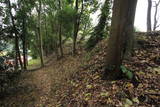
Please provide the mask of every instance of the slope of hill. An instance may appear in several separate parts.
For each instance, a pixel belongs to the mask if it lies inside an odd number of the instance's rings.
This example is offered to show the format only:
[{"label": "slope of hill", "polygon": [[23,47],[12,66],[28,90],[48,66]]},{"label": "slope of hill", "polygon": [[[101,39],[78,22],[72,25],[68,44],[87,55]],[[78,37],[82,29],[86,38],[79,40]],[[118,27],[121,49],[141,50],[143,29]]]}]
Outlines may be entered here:
[{"label": "slope of hill", "polygon": [[63,59],[57,61],[56,58],[51,58],[44,68],[39,69],[35,71],[22,72],[19,81],[18,85],[14,86],[7,95],[0,99],[0,105],[3,107],[116,107],[131,107],[149,107],[153,106],[158,107],[160,104],[160,84],[159,80],[160,76],[160,36],[144,36],[144,33],[137,33],[136,47],[132,57],[128,57],[123,62],[126,67],[133,71],[137,78],[137,82],[124,78],[120,80],[112,81],[107,80],[103,78],[105,55],[106,57],[107,40],[104,40],[97,45],[92,51],[87,53],[81,50],[80,50],[78,55],[73,57],[69,54],[65,55]]},{"label": "slope of hill", "polygon": [[106,47],[107,40],[105,40],[100,43],[90,52],[85,56],[86,61],[83,61],[80,70],[77,72],[70,78],[68,88],[61,93],[61,100],[59,100],[60,106],[75,107],[115,107],[115,106],[119,107],[123,106],[127,107],[132,106],[136,107],[136,106],[140,107],[141,106],[149,107],[153,106],[158,107],[160,104],[160,84],[159,80],[160,76],[160,36],[153,36],[155,35],[148,36],[147,37],[145,33],[137,33],[136,38],[137,38],[136,45],[133,56],[128,58],[124,61],[124,65],[131,70],[135,72],[134,73],[138,79],[138,82],[137,82],[130,80],[125,79],[114,81],[103,80],[104,65],[105,55],[107,54],[105,50],[106,50],[107,46]]}]

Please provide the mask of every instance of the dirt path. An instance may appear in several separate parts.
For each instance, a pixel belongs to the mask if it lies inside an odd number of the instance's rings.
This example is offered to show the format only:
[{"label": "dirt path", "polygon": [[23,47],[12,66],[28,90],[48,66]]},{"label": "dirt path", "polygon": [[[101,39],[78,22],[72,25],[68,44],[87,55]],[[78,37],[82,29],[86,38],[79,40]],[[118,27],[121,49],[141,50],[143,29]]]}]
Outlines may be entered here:
[{"label": "dirt path", "polygon": [[26,72],[22,73],[19,84],[11,90],[5,98],[6,99],[1,100],[0,105],[0,107],[56,107],[57,103],[56,100],[58,91],[60,91],[66,83],[66,81],[67,77],[75,71],[77,70],[81,63],[79,62],[81,62],[79,58],[81,56],[73,57],[69,56],[57,62],[54,62],[52,61],[45,67],[44,68],[34,72]]}]

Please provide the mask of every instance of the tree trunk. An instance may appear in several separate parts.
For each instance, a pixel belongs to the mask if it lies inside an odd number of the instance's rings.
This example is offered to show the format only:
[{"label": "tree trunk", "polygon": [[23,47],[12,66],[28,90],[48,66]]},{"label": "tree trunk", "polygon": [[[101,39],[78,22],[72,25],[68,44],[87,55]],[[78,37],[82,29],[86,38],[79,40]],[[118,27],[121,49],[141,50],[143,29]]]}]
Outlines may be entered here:
[{"label": "tree trunk", "polygon": [[160,3],[160,0],[159,0],[157,4],[155,0],[155,7],[154,20],[153,31],[155,31],[158,26],[159,28],[159,25],[157,25],[158,23],[157,17],[158,7]]},{"label": "tree trunk", "polygon": [[151,18],[151,14],[152,4],[152,0],[148,0],[148,4],[147,17],[147,32],[151,32],[152,31]]},{"label": "tree trunk", "polygon": [[[21,57],[21,55],[19,47],[19,39],[16,40],[18,40],[17,43],[17,50],[19,61],[21,68],[22,71],[23,69],[23,63]],[[16,35],[17,35],[17,34],[16,33]]]},{"label": "tree trunk", "polygon": [[[20,53],[19,46],[18,33],[17,29],[16,28],[15,22],[11,9],[12,11],[12,9],[11,5],[10,0],[7,1],[8,5],[7,3],[9,9],[9,13],[11,17],[12,25],[15,36],[15,52],[16,50],[15,57],[15,70],[17,71],[19,67],[18,66],[18,60],[19,60],[21,67],[22,70],[23,68],[23,66]],[[19,57],[19,58],[18,59],[18,57]]]},{"label": "tree trunk", "polygon": [[54,45],[55,50],[56,60],[60,59],[59,58],[58,45],[56,42]]},{"label": "tree trunk", "polygon": [[62,24],[60,22],[59,29],[59,45],[61,57],[60,55],[61,59],[63,57],[63,53],[62,40]]},{"label": "tree trunk", "polygon": [[22,34],[23,38],[22,36],[23,40],[22,38],[23,42],[23,60],[24,70],[27,70],[27,59],[26,61],[27,55],[26,56],[27,52],[26,39],[27,41],[26,36],[26,24],[25,17],[24,15],[23,22],[23,36]]},{"label": "tree trunk", "polygon": [[[61,59],[63,57],[63,53],[62,40],[62,24],[63,23],[59,22],[59,46],[61,57],[60,55]],[[61,1],[59,0],[59,9],[60,11],[62,6],[61,5]]]},{"label": "tree trunk", "polygon": [[106,69],[106,73],[109,79],[116,79],[120,77],[121,75],[120,67],[122,64],[122,60],[123,62],[124,55],[126,51],[126,46],[128,45],[127,40],[131,37],[129,36],[133,36],[134,23],[135,13],[136,8],[137,0],[114,0],[113,13],[111,27],[110,35],[111,35],[109,39],[108,47],[106,51],[107,51],[107,53],[105,65]]},{"label": "tree trunk", "polygon": [[38,17],[38,29],[39,39],[40,53],[41,67],[45,66],[44,65],[43,54],[43,42],[41,32],[41,8],[42,10],[41,0],[39,0],[39,4]]},{"label": "tree trunk", "polygon": [[76,53],[76,49],[77,39],[79,29],[81,16],[82,16],[84,7],[83,0],[81,0],[81,12],[82,13],[78,14],[78,9],[79,5],[78,7],[79,3],[78,4],[79,0],[76,0],[75,11],[76,9],[76,14],[74,22],[74,26],[73,37],[73,55],[77,54]]},{"label": "tree trunk", "polygon": [[18,47],[17,43],[18,39],[16,35],[15,38],[15,70],[17,71],[19,67],[18,66],[18,52],[17,54],[18,50],[17,52],[18,48],[16,47]]},{"label": "tree trunk", "polygon": [[73,38],[73,55],[77,54],[76,53],[76,46],[77,32],[77,26],[78,12],[78,4],[79,0],[76,0],[76,1],[75,5],[76,3],[75,7],[76,15],[74,21],[74,25]]}]

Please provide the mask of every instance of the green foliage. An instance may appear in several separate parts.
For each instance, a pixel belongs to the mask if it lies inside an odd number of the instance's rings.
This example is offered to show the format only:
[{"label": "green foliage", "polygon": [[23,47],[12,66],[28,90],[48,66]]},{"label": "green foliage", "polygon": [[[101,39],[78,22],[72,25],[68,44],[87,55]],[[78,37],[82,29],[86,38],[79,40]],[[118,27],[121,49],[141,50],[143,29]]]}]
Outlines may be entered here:
[{"label": "green foliage", "polygon": [[5,48],[6,50],[7,45],[6,47],[6,43],[0,42],[0,52],[4,50]]},{"label": "green foliage", "polygon": [[[98,1],[96,0],[84,0],[83,2],[80,0],[78,2],[78,10],[76,11],[74,5],[75,7],[75,0],[60,0],[61,4],[60,6],[59,4],[59,0],[41,0],[42,9],[40,11],[40,26],[39,23],[38,24],[39,20],[38,14],[39,8],[39,0],[35,0],[34,2],[28,1],[19,0],[11,2],[11,8],[14,12],[12,13],[13,15],[16,29],[13,29],[12,20],[11,21],[12,18],[10,14],[10,9],[8,5],[8,1],[3,0],[2,2],[1,0],[2,6],[0,3],[0,17],[2,17],[3,28],[2,30],[0,25],[0,32],[3,31],[3,33],[0,33],[0,39],[3,35],[3,37],[12,38],[10,39],[14,40],[14,33],[16,32],[17,34],[20,46],[19,46],[21,51],[23,47],[23,34],[25,34],[26,38],[27,47],[29,51],[28,55],[30,55],[34,58],[38,57],[40,53],[40,45],[39,47],[40,42],[39,33],[39,29],[41,30],[40,33],[42,37],[44,55],[48,54],[47,53],[51,54],[60,47],[58,46],[59,42],[59,25],[63,26],[62,27],[62,43],[65,43],[66,40],[71,40],[71,39],[73,35],[73,30],[75,17],[81,14],[79,31],[81,32],[77,33],[82,37],[83,37],[90,35],[92,28],[90,14],[94,12],[98,9],[99,5]],[[84,4],[84,8],[82,11],[82,2]],[[13,41],[12,43],[10,44],[15,45]],[[82,39],[84,42],[84,38]]]},{"label": "green foliage", "polygon": [[88,50],[92,50],[98,42],[102,40],[103,39],[108,36],[109,26],[109,22],[111,18],[110,17],[111,4],[110,0],[106,0],[103,6],[102,7],[101,11],[101,15],[99,19],[99,23],[97,25],[94,29],[94,30],[91,35],[86,44],[86,49]]},{"label": "green foliage", "polygon": [[66,0],[68,4],[73,4],[74,2],[74,0]]},{"label": "green foliage", "polygon": [[127,78],[131,80],[133,77],[133,72],[125,67],[126,66],[121,65],[121,67],[120,67],[122,72]]},{"label": "green foliage", "polygon": [[33,59],[29,61],[29,65],[36,65],[40,64],[40,59],[38,58],[34,59]]},{"label": "green foliage", "polygon": [[66,36],[71,36],[72,30],[73,30],[73,26],[74,18],[76,14],[75,10],[70,6],[65,6],[63,9],[58,11],[56,16],[54,17],[57,17],[58,23],[61,23],[63,28],[63,35]]},{"label": "green foliage", "polygon": [[86,53],[84,60],[85,59],[87,61],[89,61],[90,60],[92,55],[94,55],[90,52]]},{"label": "green foliage", "polygon": [[58,21],[64,23],[65,24],[73,21],[74,18],[76,14],[75,10],[70,6],[65,6],[63,9],[58,11],[57,13],[57,17]]}]

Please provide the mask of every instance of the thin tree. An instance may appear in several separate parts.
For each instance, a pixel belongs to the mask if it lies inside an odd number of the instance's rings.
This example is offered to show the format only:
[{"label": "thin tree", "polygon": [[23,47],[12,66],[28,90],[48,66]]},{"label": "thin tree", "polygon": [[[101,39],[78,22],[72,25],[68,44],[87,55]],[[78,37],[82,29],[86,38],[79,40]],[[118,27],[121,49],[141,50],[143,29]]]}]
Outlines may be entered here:
[{"label": "thin tree", "polygon": [[26,35],[27,31],[26,33],[26,16],[24,16],[23,21],[23,25],[22,23],[23,27],[23,30],[22,28],[23,32],[22,36],[23,48],[23,60],[24,70],[27,70],[27,58],[26,60],[27,56],[27,43],[26,39],[27,41]]},{"label": "thin tree", "polygon": [[157,16],[159,4],[160,4],[160,0],[157,2],[155,0],[155,7],[154,20],[153,31],[155,31],[160,25],[160,23],[158,26],[158,20]]},{"label": "thin tree", "polygon": [[[60,48],[61,57],[63,57],[63,47],[62,47],[62,22],[61,22],[61,19],[59,23],[59,48]],[[58,2],[59,2],[59,9],[61,11],[61,1],[59,0]],[[60,14],[61,14],[61,13]],[[60,15],[61,16],[61,15]]]},{"label": "thin tree", "polygon": [[136,8],[137,0],[114,0],[113,13],[111,27],[110,35],[111,35],[109,39],[108,47],[106,51],[107,53],[105,65],[106,69],[107,77],[108,75],[109,79],[117,79],[121,74],[120,67],[122,64],[123,58],[124,60],[124,55],[126,51],[126,46],[128,45],[127,41],[132,35],[133,37],[134,21]]},{"label": "thin tree", "polygon": [[84,3],[83,2],[85,1],[81,0],[81,11],[82,12],[78,13],[79,4],[79,0],[76,0],[75,5],[76,17],[75,15],[74,24],[73,37],[73,55],[77,54],[76,53],[76,48],[77,38],[79,30],[80,23],[81,17],[83,13],[84,7]]},{"label": "thin tree", "polygon": [[18,60],[19,62],[22,70],[23,68],[23,64],[22,63],[20,51],[19,46],[19,40],[18,33],[15,23],[15,19],[12,13],[12,9],[11,5],[10,0],[6,1],[9,11],[10,17],[11,17],[11,21],[13,29],[15,36],[15,63],[16,67],[15,65],[15,70],[18,70]]},{"label": "thin tree", "polygon": [[27,20],[26,9],[25,5],[26,5],[24,1],[23,0],[21,6],[22,4],[22,8],[20,9],[22,9],[21,13],[23,17],[22,22],[22,42],[23,48],[22,46],[23,52],[23,66],[24,70],[27,70],[27,40],[26,35],[27,37],[26,32],[27,34],[26,20]]},{"label": "thin tree", "polygon": [[152,0],[148,0],[148,4],[147,17],[147,32],[153,31],[152,30],[151,17],[152,4]]},{"label": "thin tree", "polygon": [[42,5],[41,0],[39,0],[39,9],[37,9],[38,11],[38,30],[39,42],[40,56],[41,63],[41,67],[45,66],[44,65],[43,52],[43,42],[41,32],[41,17]]}]

